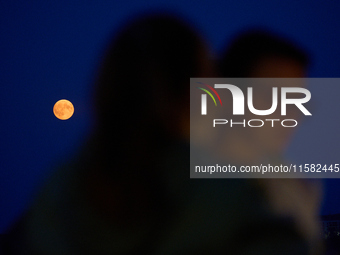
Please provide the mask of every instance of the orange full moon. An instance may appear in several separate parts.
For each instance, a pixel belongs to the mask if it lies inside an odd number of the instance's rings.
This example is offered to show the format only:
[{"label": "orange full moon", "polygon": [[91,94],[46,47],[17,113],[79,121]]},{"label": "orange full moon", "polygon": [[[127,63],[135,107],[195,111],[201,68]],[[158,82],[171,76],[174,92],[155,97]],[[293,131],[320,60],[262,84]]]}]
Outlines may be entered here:
[{"label": "orange full moon", "polygon": [[63,99],[56,102],[53,108],[53,112],[56,117],[61,120],[66,120],[70,118],[73,114],[74,112],[74,108],[73,104],[69,101],[65,99]]}]

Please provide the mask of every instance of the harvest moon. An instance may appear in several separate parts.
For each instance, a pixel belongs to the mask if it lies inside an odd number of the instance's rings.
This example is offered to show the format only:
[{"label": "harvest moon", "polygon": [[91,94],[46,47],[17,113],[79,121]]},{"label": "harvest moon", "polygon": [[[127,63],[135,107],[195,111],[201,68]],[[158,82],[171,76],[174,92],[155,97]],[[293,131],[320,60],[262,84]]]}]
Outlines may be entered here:
[{"label": "harvest moon", "polygon": [[61,120],[66,120],[70,118],[73,114],[74,112],[74,108],[73,104],[69,101],[65,99],[63,99],[56,102],[53,108],[53,112],[56,117]]}]

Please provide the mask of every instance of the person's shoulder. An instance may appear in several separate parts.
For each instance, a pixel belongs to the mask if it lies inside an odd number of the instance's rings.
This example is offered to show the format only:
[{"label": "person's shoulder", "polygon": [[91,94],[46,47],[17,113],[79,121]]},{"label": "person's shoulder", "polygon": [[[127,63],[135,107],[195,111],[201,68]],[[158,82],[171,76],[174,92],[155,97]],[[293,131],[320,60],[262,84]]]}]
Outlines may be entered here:
[{"label": "person's shoulder", "polygon": [[[26,241],[25,236],[27,224],[27,219],[29,216],[29,212],[25,212],[20,218],[11,225],[10,226],[4,233],[0,235],[0,254],[8,255],[17,254],[23,254],[23,250],[26,245],[25,246]],[[26,254],[30,254],[26,250]]]},{"label": "person's shoulder", "polygon": [[30,245],[29,240],[32,229],[36,229],[43,225],[46,217],[54,217],[61,206],[65,203],[69,196],[68,192],[76,180],[76,176],[80,167],[80,161],[78,157],[72,157],[66,160],[62,161],[47,169],[41,178],[40,185],[38,184],[33,193],[30,204],[26,210],[22,214],[0,237],[0,254],[35,254],[35,252],[30,252]]}]

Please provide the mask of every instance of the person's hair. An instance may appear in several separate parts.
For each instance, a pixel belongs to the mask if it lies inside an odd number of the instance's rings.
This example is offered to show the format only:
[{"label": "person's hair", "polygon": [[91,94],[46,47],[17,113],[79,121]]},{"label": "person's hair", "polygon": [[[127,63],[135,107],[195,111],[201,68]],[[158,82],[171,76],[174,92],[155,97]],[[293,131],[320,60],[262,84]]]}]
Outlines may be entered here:
[{"label": "person's hair", "polygon": [[274,57],[291,59],[302,65],[306,69],[309,63],[309,58],[306,52],[287,39],[279,36],[271,32],[261,29],[253,29],[242,33],[233,40],[225,49],[219,62],[219,66],[220,74],[224,77],[234,77],[236,78],[249,77],[252,69],[263,59]]},{"label": "person's hair", "polygon": [[[111,43],[99,72],[96,84],[95,101],[95,112],[97,116],[98,127],[97,131],[100,135],[98,147],[102,151],[98,154],[105,160],[114,161],[119,168],[125,166],[126,172],[130,170],[137,165],[142,168],[146,167],[150,170],[151,161],[156,160],[156,155],[165,145],[170,136],[169,131],[165,126],[177,121],[174,116],[169,113],[174,104],[189,108],[189,78],[199,76],[201,65],[198,57],[203,45],[201,39],[192,27],[173,15],[151,15],[135,19],[124,27],[118,34]],[[112,153],[115,147],[118,152]]]}]

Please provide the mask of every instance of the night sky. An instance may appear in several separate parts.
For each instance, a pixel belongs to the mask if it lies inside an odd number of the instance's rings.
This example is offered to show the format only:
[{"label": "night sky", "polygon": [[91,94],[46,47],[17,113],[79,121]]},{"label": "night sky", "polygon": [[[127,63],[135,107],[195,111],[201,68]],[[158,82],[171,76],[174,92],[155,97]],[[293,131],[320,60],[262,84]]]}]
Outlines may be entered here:
[{"label": "night sky", "polygon": [[[247,28],[257,26],[265,27],[294,41],[305,48],[311,55],[313,61],[309,73],[309,77],[340,77],[340,1],[291,0],[283,1],[211,1],[200,1],[195,4],[190,1],[177,0],[167,1],[96,1],[92,0],[76,1],[41,1],[0,1],[0,64],[1,104],[0,181],[0,233],[27,208],[33,196],[55,164],[59,164],[75,152],[91,129],[92,122],[91,101],[92,85],[96,69],[99,65],[104,47],[113,33],[130,18],[145,11],[167,10],[177,13],[193,23],[209,42],[216,55],[235,34]],[[325,87],[310,88],[316,108],[312,118],[301,125],[287,153],[289,159],[298,163],[339,163],[340,125],[339,115],[340,103],[338,97],[340,91],[340,87],[330,93]],[[324,180],[325,192],[322,214],[340,213],[340,180]],[[60,99],[69,99],[76,109],[73,117],[66,121],[59,120],[53,114],[53,104]]]}]

